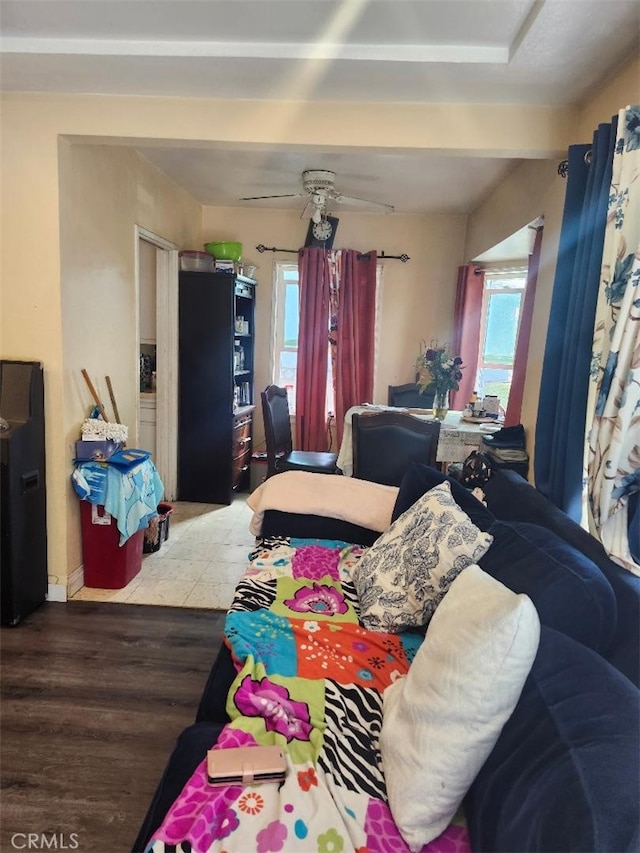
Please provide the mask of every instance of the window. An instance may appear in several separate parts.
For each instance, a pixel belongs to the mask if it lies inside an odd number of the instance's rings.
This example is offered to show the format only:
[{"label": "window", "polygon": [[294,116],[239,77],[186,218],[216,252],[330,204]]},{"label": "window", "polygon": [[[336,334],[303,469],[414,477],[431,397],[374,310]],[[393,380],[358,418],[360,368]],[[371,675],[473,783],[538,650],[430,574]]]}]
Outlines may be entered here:
[{"label": "window", "polygon": [[[276,262],[275,267],[276,278],[275,299],[275,333],[273,382],[280,387],[286,388],[290,413],[295,414],[298,336],[299,328],[299,288],[297,264],[291,264]],[[327,348],[328,365],[326,411],[328,415],[334,410],[333,397],[333,380],[330,356]]]},{"label": "window", "polygon": [[[297,356],[299,321],[299,297],[298,268],[297,264],[282,262],[275,262],[274,332],[273,367],[272,374],[274,384],[287,389],[290,413],[295,414]],[[327,383],[326,410],[328,414],[334,411],[333,380],[330,354],[327,346],[328,369]],[[377,264],[377,283],[378,293],[380,287],[382,266]],[[376,319],[376,341],[378,323]]]},{"label": "window", "polygon": [[475,387],[480,397],[487,395],[497,395],[502,406],[506,410],[512,378],[516,344],[523,297],[526,286],[526,269],[509,272],[486,272],[483,299],[478,364]]},{"label": "window", "polygon": [[290,412],[295,413],[295,400],[299,315],[299,289],[297,264],[278,263],[274,264],[276,277],[274,309],[275,327],[273,370],[273,382],[280,387],[286,387]]}]

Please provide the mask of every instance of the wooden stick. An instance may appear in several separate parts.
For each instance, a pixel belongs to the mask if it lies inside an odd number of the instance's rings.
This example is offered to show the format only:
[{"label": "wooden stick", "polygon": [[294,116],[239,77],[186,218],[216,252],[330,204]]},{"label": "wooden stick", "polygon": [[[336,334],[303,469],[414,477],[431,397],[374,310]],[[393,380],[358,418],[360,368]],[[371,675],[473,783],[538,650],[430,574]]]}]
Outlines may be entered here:
[{"label": "wooden stick", "polygon": [[105,422],[109,422],[107,416],[103,406],[99,398],[91,380],[85,368],[81,370],[81,371],[87,385],[96,405],[97,406],[102,417]]},{"label": "wooden stick", "polygon": [[111,403],[113,407],[117,423],[121,423],[116,401],[111,381],[110,376],[106,375],[105,378],[109,393],[110,397]]}]

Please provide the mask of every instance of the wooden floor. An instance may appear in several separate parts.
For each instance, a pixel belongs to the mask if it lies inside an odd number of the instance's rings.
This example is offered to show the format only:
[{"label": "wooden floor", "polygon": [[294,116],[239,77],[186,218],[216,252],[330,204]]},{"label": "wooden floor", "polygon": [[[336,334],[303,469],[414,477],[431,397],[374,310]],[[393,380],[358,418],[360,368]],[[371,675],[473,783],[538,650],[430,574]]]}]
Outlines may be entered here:
[{"label": "wooden floor", "polygon": [[46,834],[50,850],[52,834],[57,834],[57,848],[104,853],[129,852],[178,734],[193,722],[199,699],[221,640],[225,616],[223,612],[126,604],[69,602],[44,604],[15,628],[1,628],[2,671],[1,810],[0,850],[27,849],[25,837],[13,833]]}]

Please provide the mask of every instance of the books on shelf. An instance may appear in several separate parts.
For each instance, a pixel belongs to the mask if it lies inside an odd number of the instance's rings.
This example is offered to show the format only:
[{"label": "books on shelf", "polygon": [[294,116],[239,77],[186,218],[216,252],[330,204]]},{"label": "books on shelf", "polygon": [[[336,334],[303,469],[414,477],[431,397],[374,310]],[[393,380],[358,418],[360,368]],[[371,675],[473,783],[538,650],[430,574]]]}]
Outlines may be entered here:
[{"label": "books on shelf", "polygon": [[251,383],[247,381],[235,385],[234,390],[234,404],[237,406],[251,405]]}]

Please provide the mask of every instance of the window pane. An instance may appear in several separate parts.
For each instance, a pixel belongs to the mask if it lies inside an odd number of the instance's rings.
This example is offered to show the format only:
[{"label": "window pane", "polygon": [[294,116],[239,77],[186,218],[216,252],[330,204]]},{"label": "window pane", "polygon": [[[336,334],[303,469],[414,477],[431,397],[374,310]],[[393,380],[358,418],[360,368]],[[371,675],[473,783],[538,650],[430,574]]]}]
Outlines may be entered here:
[{"label": "window pane", "polygon": [[502,293],[492,293],[489,298],[485,339],[482,361],[486,363],[512,365],[514,357],[521,298],[521,293]]},{"label": "window pane", "polygon": [[526,285],[526,277],[522,272],[515,271],[488,274],[485,280],[483,304],[483,323],[481,331],[477,373],[475,386],[481,396],[495,395],[499,398],[501,406],[506,408],[513,374],[513,366],[522,301]]},{"label": "window pane", "polygon": [[498,397],[501,405],[505,407],[508,400],[513,371],[511,369],[481,368],[478,373],[479,377],[479,381],[478,385],[483,395],[494,395]]},{"label": "window pane", "polygon": [[284,346],[288,348],[293,348],[297,349],[298,345],[299,315],[299,287],[297,282],[295,283],[285,283],[284,316]]}]

